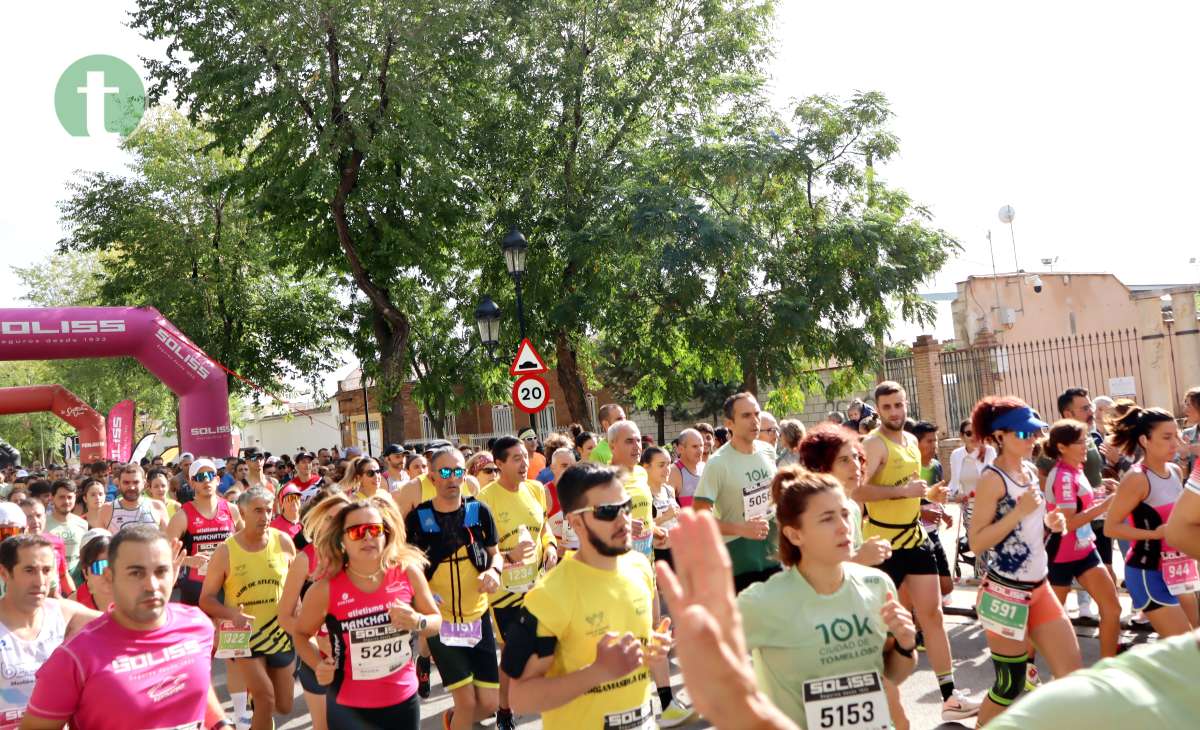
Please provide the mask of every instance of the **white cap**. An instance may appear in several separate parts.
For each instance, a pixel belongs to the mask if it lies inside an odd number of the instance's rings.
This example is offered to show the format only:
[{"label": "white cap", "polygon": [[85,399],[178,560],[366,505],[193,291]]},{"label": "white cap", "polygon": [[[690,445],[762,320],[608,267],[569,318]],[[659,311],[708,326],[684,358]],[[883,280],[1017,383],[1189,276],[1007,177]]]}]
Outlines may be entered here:
[{"label": "white cap", "polygon": [[112,537],[112,533],[108,530],[103,528],[91,528],[84,533],[80,540],[80,551],[90,542],[101,537]]},{"label": "white cap", "polygon": [[199,472],[206,467],[215,473],[217,470],[217,466],[211,459],[205,458],[201,458],[192,462],[189,469],[189,479],[194,479]]},{"label": "white cap", "polygon": [[0,525],[26,527],[27,523],[26,515],[23,509],[15,503],[9,502],[0,502]]},{"label": "white cap", "polygon": [[20,469],[16,471],[15,476],[17,478],[26,478],[29,476],[29,472],[24,469]]}]

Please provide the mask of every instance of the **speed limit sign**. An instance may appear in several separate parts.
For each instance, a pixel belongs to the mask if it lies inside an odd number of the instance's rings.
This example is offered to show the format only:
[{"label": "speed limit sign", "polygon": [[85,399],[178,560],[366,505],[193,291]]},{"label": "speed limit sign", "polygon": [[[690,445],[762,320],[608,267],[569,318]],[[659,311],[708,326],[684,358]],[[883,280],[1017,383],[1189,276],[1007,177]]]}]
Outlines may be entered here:
[{"label": "speed limit sign", "polygon": [[544,409],[548,401],[548,388],[546,382],[540,377],[536,375],[525,375],[514,382],[512,390],[512,396],[515,406],[522,411],[529,414],[534,414]]}]

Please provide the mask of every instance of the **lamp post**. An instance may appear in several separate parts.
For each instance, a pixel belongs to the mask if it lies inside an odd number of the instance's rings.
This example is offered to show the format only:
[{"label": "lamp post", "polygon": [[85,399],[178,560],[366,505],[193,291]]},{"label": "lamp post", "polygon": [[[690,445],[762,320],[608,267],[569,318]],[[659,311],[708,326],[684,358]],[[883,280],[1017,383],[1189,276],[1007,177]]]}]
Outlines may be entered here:
[{"label": "lamp post", "polygon": [[1175,322],[1173,307],[1173,297],[1169,294],[1163,294],[1160,298],[1160,307],[1162,320],[1166,328],[1166,336],[1168,344],[1171,370],[1171,383],[1173,402],[1177,404],[1180,400],[1176,370],[1173,343],[1173,329]]},{"label": "lamp post", "polygon": [[475,318],[481,341],[487,351],[490,358],[494,359],[494,352],[499,343],[499,337],[500,323],[502,316],[500,308],[489,296],[485,295],[475,310]]},{"label": "lamp post", "polygon": [[[526,259],[528,243],[522,232],[514,226],[503,239],[501,246],[505,260],[506,268],[515,285],[516,303],[520,335],[522,342],[527,338],[522,295],[522,279],[526,269]],[[530,414],[529,418],[530,428],[537,432],[535,414]]]}]

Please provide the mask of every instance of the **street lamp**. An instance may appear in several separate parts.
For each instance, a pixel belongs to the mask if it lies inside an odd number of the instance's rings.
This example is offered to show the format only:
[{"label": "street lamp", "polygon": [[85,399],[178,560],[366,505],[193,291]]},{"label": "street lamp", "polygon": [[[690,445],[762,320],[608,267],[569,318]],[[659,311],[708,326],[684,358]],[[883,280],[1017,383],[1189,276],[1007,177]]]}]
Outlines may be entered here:
[{"label": "street lamp", "polygon": [[1168,342],[1171,372],[1171,385],[1174,402],[1178,403],[1180,399],[1179,395],[1173,344],[1175,319],[1173,309],[1173,297],[1170,293],[1161,295],[1159,300],[1162,321],[1166,329],[1166,338]]},{"label": "street lamp", "polygon": [[494,351],[499,343],[500,322],[502,317],[500,308],[489,296],[485,295],[475,310],[475,318],[481,341],[487,350],[489,357],[494,359]]},{"label": "street lamp", "polygon": [[[521,231],[514,226],[503,239],[501,245],[507,270],[514,282],[516,297],[516,303],[521,341],[523,342],[527,337],[522,295],[522,279],[525,272],[528,243]],[[537,432],[535,416],[530,413],[530,427]]]}]

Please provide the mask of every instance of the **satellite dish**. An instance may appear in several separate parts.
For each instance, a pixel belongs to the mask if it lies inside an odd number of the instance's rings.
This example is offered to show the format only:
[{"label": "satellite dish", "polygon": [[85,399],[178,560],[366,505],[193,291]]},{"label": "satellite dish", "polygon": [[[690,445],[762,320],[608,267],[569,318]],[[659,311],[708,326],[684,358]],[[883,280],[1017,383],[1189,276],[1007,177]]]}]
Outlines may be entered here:
[{"label": "satellite dish", "polygon": [[1010,205],[1006,205],[999,209],[999,219],[1002,223],[1011,224],[1015,216],[1015,209]]}]

